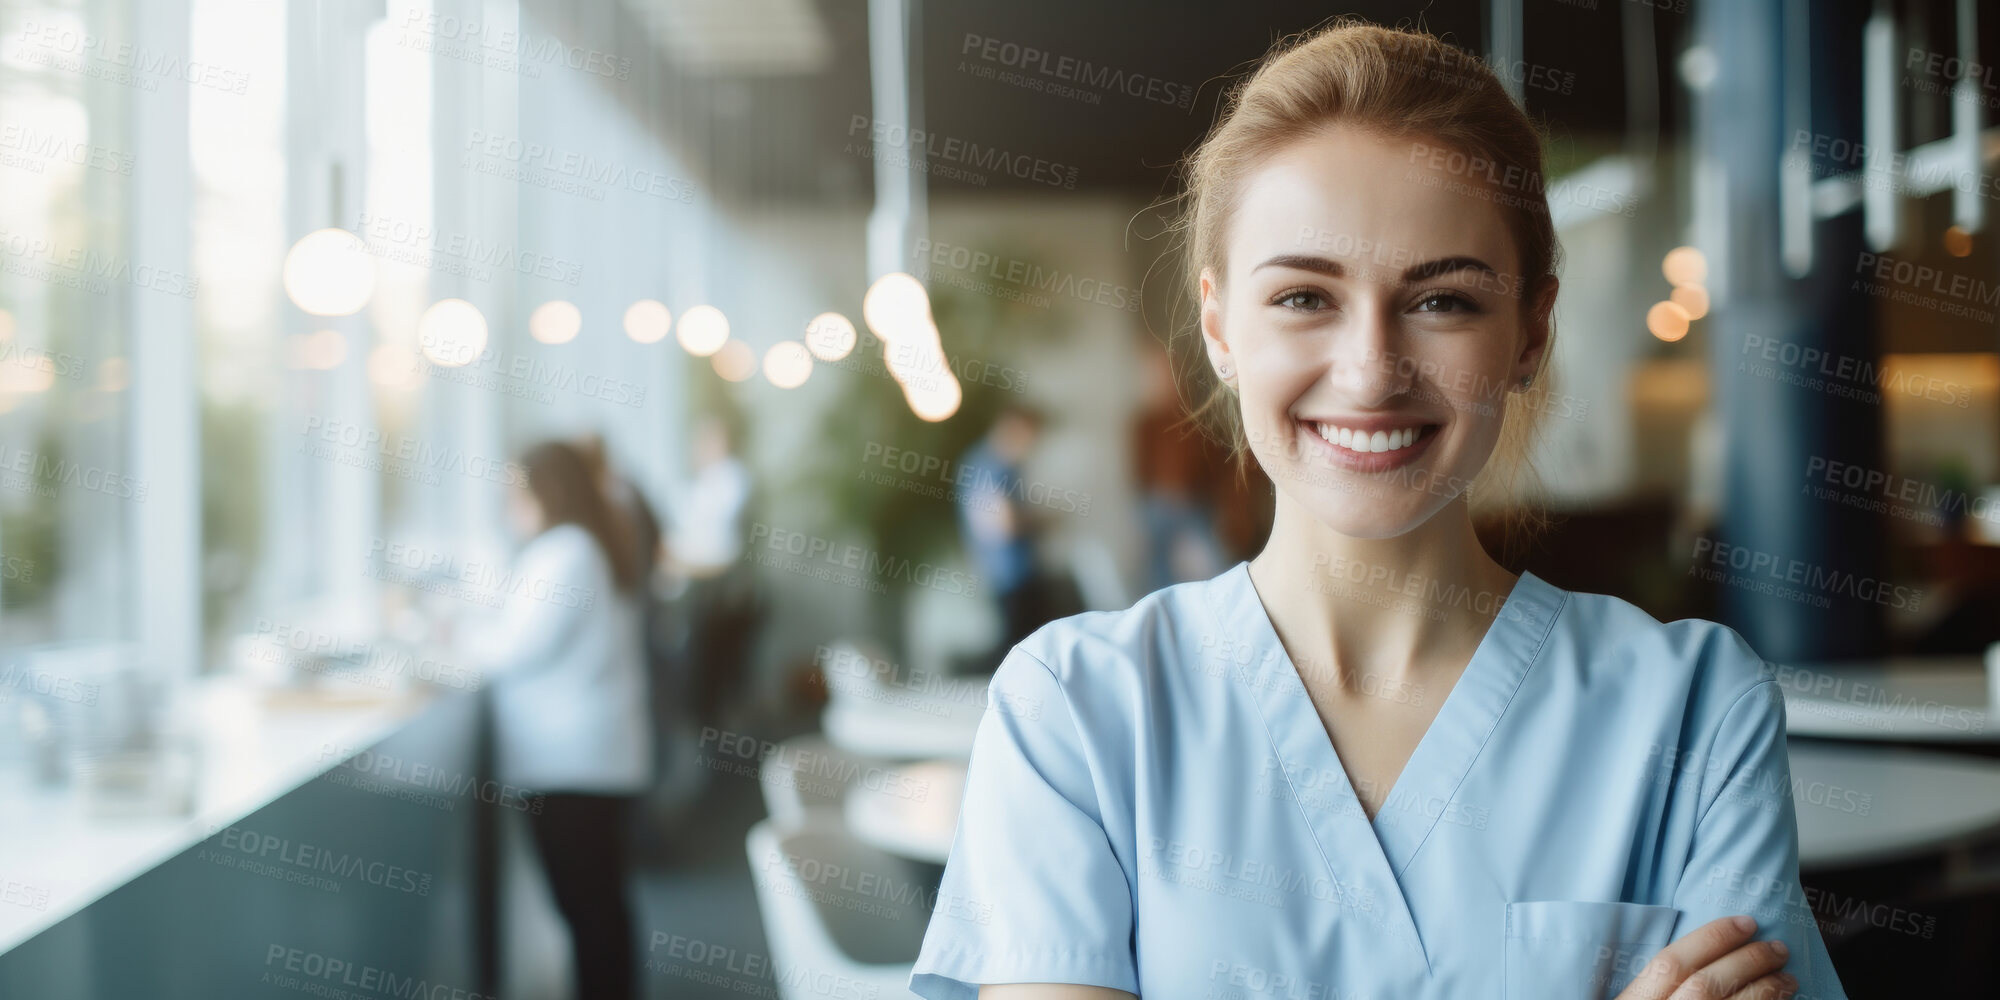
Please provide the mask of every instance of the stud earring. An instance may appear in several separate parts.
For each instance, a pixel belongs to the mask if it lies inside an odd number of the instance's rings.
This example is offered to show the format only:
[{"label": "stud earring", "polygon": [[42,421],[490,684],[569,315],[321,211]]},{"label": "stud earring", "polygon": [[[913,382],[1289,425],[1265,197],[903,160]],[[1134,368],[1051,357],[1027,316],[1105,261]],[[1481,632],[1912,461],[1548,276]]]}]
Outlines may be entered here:
[{"label": "stud earring", "polygon": [[1224,381],[1228,381],[1234,377],[1233,365],[1226,361],[1219,364],[1217,369],[1219,377]]},{"label": "stud earring", "polygon": [[1521,388],[1524,390],[1528,388],[1531,384],[1533,379],[1533,374],[1523,376],[1520,382]]}]

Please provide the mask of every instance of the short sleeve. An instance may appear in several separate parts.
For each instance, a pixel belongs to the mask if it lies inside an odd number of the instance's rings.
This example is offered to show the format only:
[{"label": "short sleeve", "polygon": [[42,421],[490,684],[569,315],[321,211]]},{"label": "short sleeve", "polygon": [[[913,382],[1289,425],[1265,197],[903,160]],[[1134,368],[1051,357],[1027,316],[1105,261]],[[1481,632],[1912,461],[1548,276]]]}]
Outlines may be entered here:
[{"label": "short sleeve", "polygon": [[909,988],[929,1000],[972,1000],[983,984],[1046,982],[1100,986],[1138,993],[1133,943],[1133,887],[1107,839],[1087,753],[1070,705],[1053,673],[1045,663],[1018,645],[1003,660],[988,689],[988,702],[974,740],[957,830]]},{"label": "short sleeve", "polygon": [[1787,748],[1784,704],[1780,685],[1766,679],[1753,685],[1725,711],[1701,774],[1701,815],[1696,824],[1691,852],[1673,901],[1682,914],[1672,936],[1676,939],[1717,918],[1746,913],[1758,921],[1757,940],[1783,939],[1790,952],[1785,970],[1799,980],[1798,1000],[1846,1000],[1799,877],[1798,836]]}]

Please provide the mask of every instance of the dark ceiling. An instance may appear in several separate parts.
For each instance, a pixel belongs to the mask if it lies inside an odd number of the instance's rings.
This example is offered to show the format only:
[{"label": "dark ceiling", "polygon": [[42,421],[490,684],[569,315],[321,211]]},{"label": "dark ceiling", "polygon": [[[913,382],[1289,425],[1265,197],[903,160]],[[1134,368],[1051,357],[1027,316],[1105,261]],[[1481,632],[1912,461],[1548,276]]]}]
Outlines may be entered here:
[{"label": "dark ceiling", "polygon": [[[933,0],[922,5],[924,120],[939,133],[1077,167],[1078,187],[1126,189],[1145,196],[1160,193],[1176,162],[1212,123],[1218,98],[1235,74],[1243,72],[1281,36],[1314,26],[1336,10],[1383,22],[1405,21],[1415,5],[1380,3],[1350,9],[1294,0],[1221,4],[1039,0],[1003,3]],[[1012,55],[1008,45],[1047,51],[1051,62],[1066,57],[1104,71],[1160,80],[1158,95],[1179,97],[1181,88],[1193,90],[1193,100],[1184,108],[1102,87],[1078,87],[1097,101],[1044,92],[976,74],[1008,68],[995,57]],[[1479,7],[1470,3],[1433,4],[1423,23],[1432,31],[1475,44],[1482,37]],[[965,55],[968,38],[998,42],[993,50],[980,45]],[[932,193],[942,195],[969,185],[939,182]],[[1062,82],[1048,74],[1029,71],[1020,75],[1037,81]],[[1007,183],[995,177],[992,187],[1034,187],[1035,181]]]},{"label": "dark ceiling", "polygon": [[[1331,5],[1303,0],[1268,0],[1222,5],[1185,2],[1034,0],[996,4],[933,0],[923,6],[925,119],[934,129],[1078,165],[1079,184],[1156,193],[1169,181],[1173,164],[1212,125],[1219,95],[1281,37],[1322,23],[1334,14],[1354,14],[1378,23],[1420,27],[1481,54],[1487,45],[1484,0]],[[1686,15],[1614,0],[1583,6],[1551,0],[1529,0],[1525,5],[1524,89],[1531,112],[1546,122],[1558,144],[1580,138],[1612,141],[1625,129],[1626,75],[1622,18],[1651,18],[1655,74],[1685,41]],[[1178,107],[1110,92],[1097,105],[976,76],[983,45],[964,57],[968,36],[987,37],[1199,88],[1190,108]]]},{"label": "dark ceiling", "polygon": [[[1437,0],[1427,3],[1368,2],[1335,7],[1306,0],[1248,0],[1224,5],[1186,0],[918,0],[923,123],[939,143],[976,144],[1075,170],[1075,191],[1114,191],[1148,199],[1168,192],[1176,161],[1211,125],[1220,93],[1280,37],[1350,13],[1384,24],[1417,25],[1482,54],[1486,36],[1484,0]],[[866,3],[856,0],[814,0],[834,50],[828,69],[809,75],[724,78],[678,74],[668,57],[652,51],[618,95],[660,130],[725,202],[801,200],[824,204],[872,201],[872,163],[862,142],[871,113]],[[1525,87],[1529,108],[1549,129],[1554,164],[1580,159],[1575,148],[1615,144],[1627,128],[1627,50],[1651,54],[1640,72],[1667,105],[1657,113],[1670,131],[1683,119],[1670,70],[1692,27],[1671,0],[1650,4],[1603,0],[1525,0],[1523,62],[1544,84]],[[640,48],[644,32],[621,7],[590,17],[554,0],[530,0],[538,15],[561,32],[585,31],[611,38],[620,49]],[[932,198],[1052,188],[1045,181],[974,169],[975,178],[932,176]],[[1086,71],[1023,69],[1017,51],[1031,48],[1049,53],[1047,65],[1092,67],[1086,73],[1152,84],[1156,100],[1076,79]],[[1051,83],[1077,85],[1078,92],[1048,93]],[[1032,84],[1003,79],[1010,69]],[[1193,97],[1178,107],[1182,88]]]}]

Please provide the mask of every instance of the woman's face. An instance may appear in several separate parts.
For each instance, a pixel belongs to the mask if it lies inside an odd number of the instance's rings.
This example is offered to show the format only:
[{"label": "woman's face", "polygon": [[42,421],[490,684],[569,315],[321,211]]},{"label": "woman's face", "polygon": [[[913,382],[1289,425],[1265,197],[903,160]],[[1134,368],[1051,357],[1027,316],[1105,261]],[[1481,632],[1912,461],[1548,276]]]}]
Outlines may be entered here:
[{"label": "woman's face", "polygon": [[1279,489],[1331,529],[1352,537],[1387,538],[1410,532],[1454,499],[1484,465],[1498,440],[1507,393],[1534,371],[1546,338],[1546,307],[1553,302],[1553,281],[1536,309],[1525,309],[1516,243],[1494,198],[1533,192],[1488,189],[1480,179],[1447,170],[1465,158],[1429,155],[1435,147],[1420,140],[1386,138],[1346,127],[1332,127],[1290,144],[1253,168],[1242,183],[1226,236],[1224,273],[1202,272],[1202,322],[1211,365],[1231,367],[1251,450]]}]

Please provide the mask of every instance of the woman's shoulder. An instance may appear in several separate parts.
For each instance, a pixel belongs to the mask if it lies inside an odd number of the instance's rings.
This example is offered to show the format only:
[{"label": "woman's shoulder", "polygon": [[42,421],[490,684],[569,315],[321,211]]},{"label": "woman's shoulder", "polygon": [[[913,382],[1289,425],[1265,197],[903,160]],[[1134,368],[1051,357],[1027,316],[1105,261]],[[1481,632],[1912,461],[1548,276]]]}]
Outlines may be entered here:
[{"label": "woman's shoulder", "polygon": [[551,526],[533,538],[523,549],[521,559],[525,572],[569,583],[592,584],[603,578],[608,579],[609,562],[595,536],[580,524],[565,522]]},{"label": "woman's shoulder", "polygon": [[1690,699],[1726,707],[1759,684],[1775,682],[1772,667],[1737,630],[1727,625],[1698,617],[1663,621],[1626,599],[1602,593],[1569,592],[1552,636],[1585,679],[1617,680],[1630,688],[1684,690]]},{"label": "woman's shoulder", "polygon": [[1045,670],[1073,705],[1109,705],[1132,710],[1162,689],[1160,673],[1176,670],[1186,657],[1199,655],[1201,642],[1217,640],[1211,611],[1226,588],[1228,572],[1211,579],[1176,584],[1153,591],[1124,609],[1091,611],[1056,619],[1041,626],[1016,645],[1006,660]]},{"label": "woman's shoulder", "polygon": [[525,558],[573,560],[586,559],[597,553],[594,536],[582,526],[573,522],[564,522],[550,526],[532,538],[522,550]]}]

